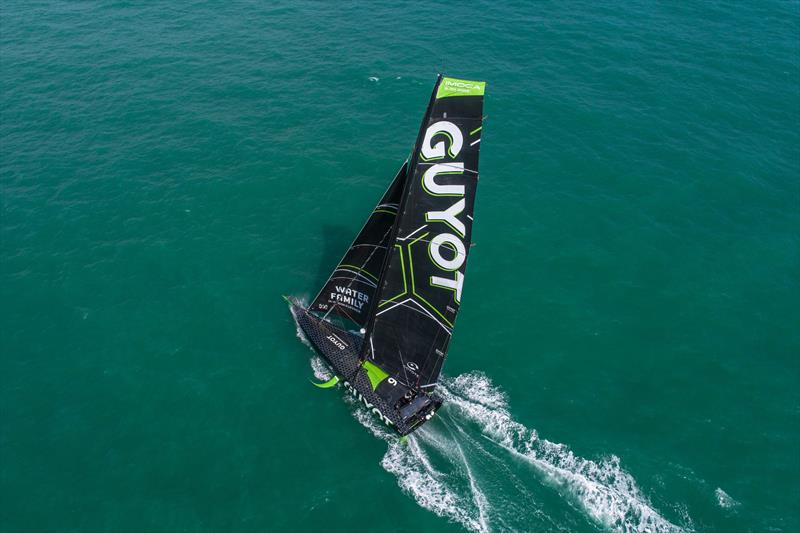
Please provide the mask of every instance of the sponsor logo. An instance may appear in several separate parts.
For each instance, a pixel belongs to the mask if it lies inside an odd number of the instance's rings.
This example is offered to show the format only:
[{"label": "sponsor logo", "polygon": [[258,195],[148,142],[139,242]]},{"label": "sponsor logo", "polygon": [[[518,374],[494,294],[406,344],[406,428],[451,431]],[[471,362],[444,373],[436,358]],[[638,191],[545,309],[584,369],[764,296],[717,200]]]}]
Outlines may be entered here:
[{"label": "sponsor logo", "polygon": [[476,83],[459,81],[451,80],[445,80],[444,82],[446,86],[451,87],[471,89],[477,90],[481,89],[481,85]]},{"label": "sponsor logo", "polygon": [[332,334],[331,334],[326,337],[327,341],[328,340],[341,350],[345,350],[346,346],[348,345],[341,340],[341,339],[336,336]]},{"label": "sponsor logo", "polygon": [[[440,222],[446,229],[429,240],[428,253],[433,263],[444,272],[453,272],[449,277],[441,276],[431,276],[429,285],[453,291],[455,301],[460,303],[464,277],[462,270],[466,259],[466,249],[462,239],[466,238],[466,227],[461,218],[466,205],[465,198],[465,185],[457,183],[442,184],[436,177],[443,175],[463,175],[464,162],[455,161],[463,146],[463,134],[456,125],[448,121],[438,121],[427,128],[421,148],[421,157],[426,161],[438,161],[446,158],[451,161],[432,164],[422,175],[422,188],[431,196],[454,198],[449,208],[442,211],[428,211],[425,215],[426,222]],[[444,137],[450,142],[448,147],[443,139],[432,143],[435,136]]]},{"label": "sponsor logo", "polygon": [[364,306],[369,300],[369,296],[364,293],[348,287],[336,285],[334,288],[335,290],[329,293],[329,302],[338,304],[342,306],[358,312],[360,312]]}]

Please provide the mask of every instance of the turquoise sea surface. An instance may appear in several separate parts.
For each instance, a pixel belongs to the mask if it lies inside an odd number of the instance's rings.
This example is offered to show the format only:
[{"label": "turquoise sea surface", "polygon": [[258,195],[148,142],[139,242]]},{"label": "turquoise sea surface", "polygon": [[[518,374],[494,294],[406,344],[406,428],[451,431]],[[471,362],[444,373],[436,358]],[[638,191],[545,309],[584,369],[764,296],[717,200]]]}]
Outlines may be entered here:
[{"label": "turquoise sea surface", "polygon": [[[629,531],[798,532],[800,521],[800,6],[798,0],[729,2],[559,1],[397,2],[35,2],[7,0],[0,13],[0,531]],[[368,215],[413,144],[435,77],[439,73],[488,81],[473,240],[461,309],[440,388],[447,402],[437,418],[402,444],[339,389],[318,390],[308,380],[326,372],[301,341],[281,294],[312,297]]]}]

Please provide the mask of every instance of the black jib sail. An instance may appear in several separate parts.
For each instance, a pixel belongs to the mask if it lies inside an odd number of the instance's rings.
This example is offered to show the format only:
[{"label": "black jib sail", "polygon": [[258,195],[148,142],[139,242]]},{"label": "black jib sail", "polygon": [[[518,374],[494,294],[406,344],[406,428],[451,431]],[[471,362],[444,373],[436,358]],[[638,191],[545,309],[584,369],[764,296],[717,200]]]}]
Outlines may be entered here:
[{"label": "black jib sail", "polygon": [[[470,245],[481,133],[484,82],[438,77],[412,153],[323,288],[307,309],[292,301],[292,311],[308,340],[332,367],[347,389],[382,419],[404,436],[431,418],[442,402],[433,394],[460,306]],[[334,325],[331,314],[345,321]]]},{"label": "black jib sail", "polygon": [[398,173],[350,247],[329,278],[309,307],[309,310],[321,313],[327,316],[332,314],[351,321],[361,327],[367,324],[372,302],[385,260],[390,235],[395,224],[399,203],[406,174],[407,163],[404,163]]}]

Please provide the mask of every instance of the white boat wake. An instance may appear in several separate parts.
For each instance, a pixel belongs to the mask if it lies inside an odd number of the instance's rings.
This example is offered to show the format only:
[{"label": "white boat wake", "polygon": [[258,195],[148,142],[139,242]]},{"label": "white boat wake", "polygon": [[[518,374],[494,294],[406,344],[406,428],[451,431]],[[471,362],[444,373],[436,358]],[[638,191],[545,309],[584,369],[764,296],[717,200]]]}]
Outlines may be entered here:
[{"label": "white boat wake", "polygon": [[[532,530],[572,531],[590,528],[623,532],[677,533],[691,528],[691,519],[683,520],[688,526],[676,526],[661,515],[642,492],[631,475],[621,468],[618,457],[595,461],[578,457],[566,446],[540,438],[537,432],[512,419],[506,395],[482,373],[472,372],[452,378],[442,376],[437,392],[446,400],[435,420],[409,436],[406,443],[401,443],[397,435],[381,423],[349,395],[344,395],[356,419],[373,434],[387,442],[387,449],[380,466],[396,477],[399,487],[425,508],[472,531]],[[315,354],[310,361],[316,377],[324,381],[333,376],[323,361]],[[554,514],[552,509],[566,506],[552,503],[558,500],[567,502],[566,510],[563,515]],[[298,337],[306,341],[298,328]]]},{"label": "white boat wake", "polygon": [[530,529],[534,524],[554,530],[573,531],[581,522],[570,523],[570,517],[553,517],[544,511],[543,504],[555,492],[602,530],[631,532],[677,532],[685,530],[669,522],[650,503],[631,476],[621,468],[617,456],[598,462],[577,457],[565,446],[539,438],[536,432],[513,420],[505,396],[485,375],[476,372],[443,379],[438,391],[445,399],[444,408],[439,411],[439,424],[430,423],[409,437],[407,444],[401,444],[394,433],[385,428],[364,409],[355,409],[354,416],[375,435],[387,441],[388,449],[381,463],[386,470],[396,476],[400,487],[424,507],[473,531]]}]

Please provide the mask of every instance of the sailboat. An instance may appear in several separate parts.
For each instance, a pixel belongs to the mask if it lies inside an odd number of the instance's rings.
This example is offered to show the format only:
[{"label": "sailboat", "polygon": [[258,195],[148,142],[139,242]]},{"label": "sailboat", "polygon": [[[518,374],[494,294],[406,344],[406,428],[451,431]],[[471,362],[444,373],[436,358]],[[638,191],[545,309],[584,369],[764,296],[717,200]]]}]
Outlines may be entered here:
[{"label": "sailboat", "polygon": [[435,392],[461,302],[467,259],[471,246],[473,211],[477,182],[485,82],[437,76],[414,147],[349,248],[315,298],[306,307],[297,299],[287,298],[296,321],[305,337],[332,370],[334,378],[317,386],[328,388],[340,383],[380,419],[405,437],[432,418],[443,402]]}]

